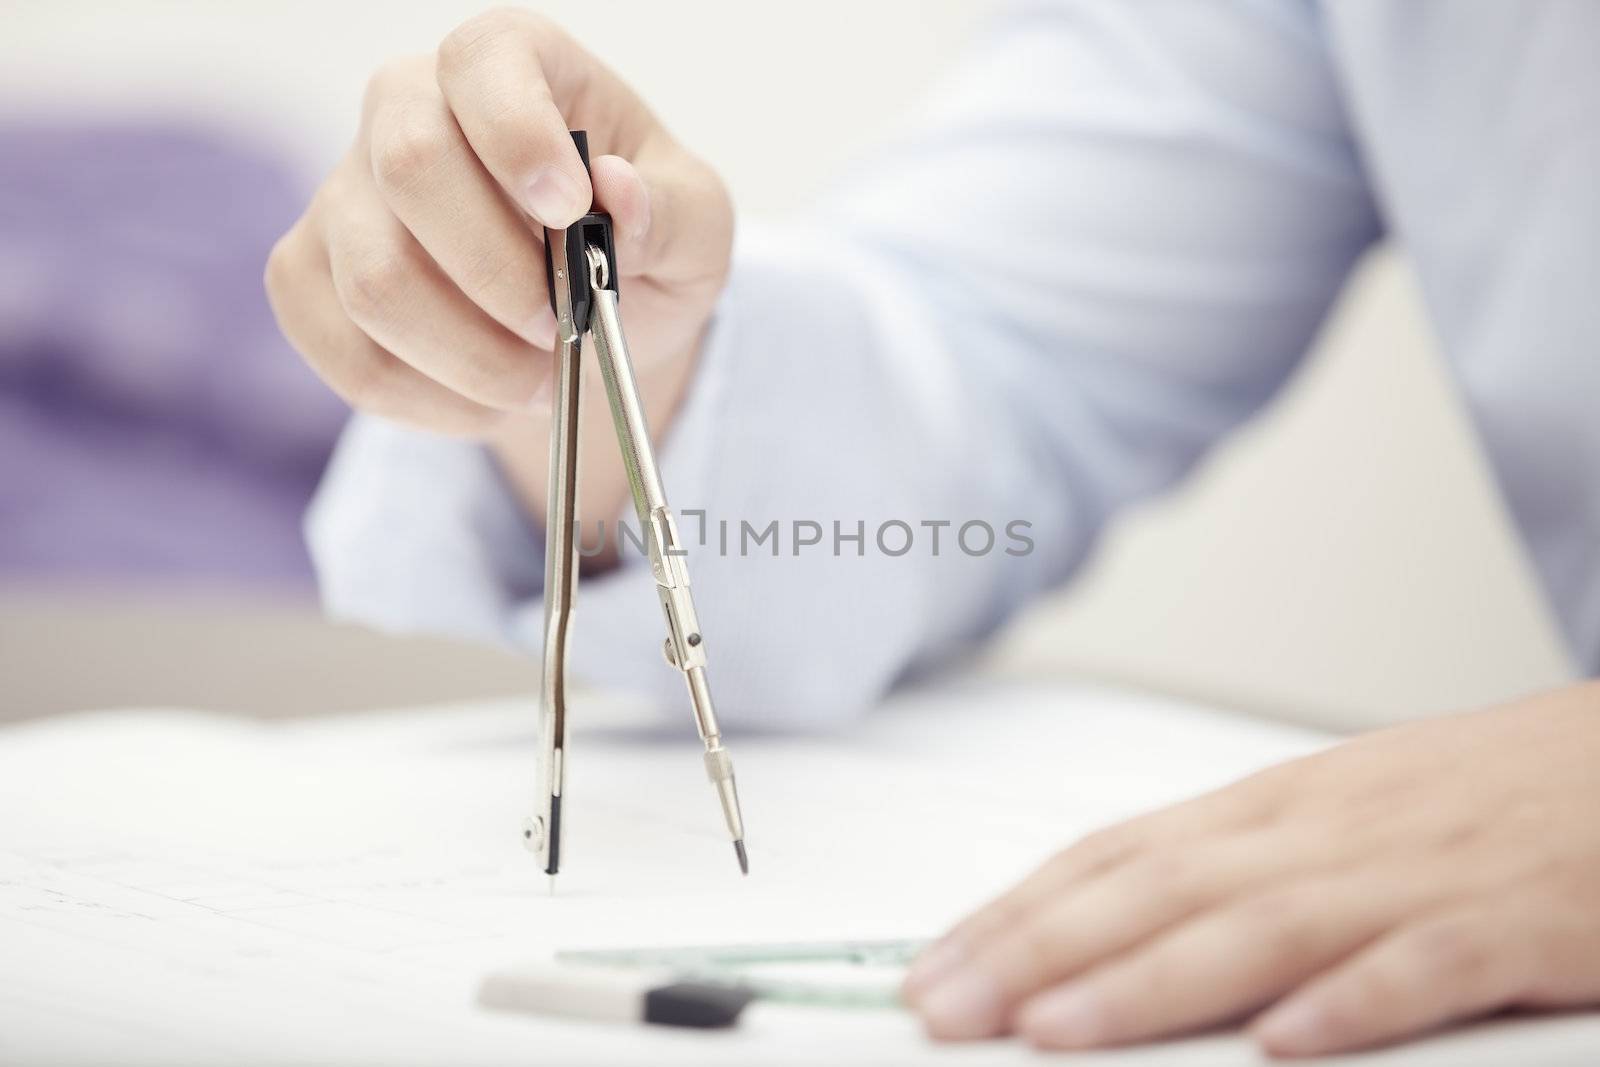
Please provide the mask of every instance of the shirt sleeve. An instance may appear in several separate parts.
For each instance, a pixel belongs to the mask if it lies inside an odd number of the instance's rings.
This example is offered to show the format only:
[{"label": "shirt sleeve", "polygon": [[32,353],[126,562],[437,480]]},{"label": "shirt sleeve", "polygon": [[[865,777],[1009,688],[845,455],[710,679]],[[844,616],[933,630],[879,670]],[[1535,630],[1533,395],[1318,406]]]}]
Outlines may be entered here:
[{"label": "shirt sleeve", "polygon": [[[1380,231],[1314,8],[1276,3],[1106,3],[1022,4],[997,22],[899,139],[841,181],[806,217],[771,227],[745,226],[688,401],[666,438],[661,470],[685,539],[718,707],[726,721],[750,725],[827,726],[861,712],[906,674],[944,661],[1071,574],[1115,510],[1168,486],[1272,396],[1296,365],[1354,260]],[[482,450],[355,419],[310,515],[311,540],[329,604],[337,613],[402,628],[448,629],[539,646],[541,549]],[[664,628],[643,560],[625,539],[622,567],[579,588],[573,671],[682,714],[682,682],[659,659]]]}]

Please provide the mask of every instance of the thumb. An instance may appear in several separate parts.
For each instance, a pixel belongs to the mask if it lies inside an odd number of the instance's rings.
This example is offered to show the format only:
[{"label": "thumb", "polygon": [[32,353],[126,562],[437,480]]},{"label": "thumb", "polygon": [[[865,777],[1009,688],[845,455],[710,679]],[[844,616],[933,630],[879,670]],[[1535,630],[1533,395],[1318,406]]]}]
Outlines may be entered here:
[{"label": "thumb", "polygon": [[592,160],[592,178],[596,207],[612,216],[620,270],[623,277],[647,274],[664,281],[691,281],[707,277],[722,269],[732,237],[725,189],[714,172],[688,157],[665,165],[639,167],[616,155],[601,155]]}]

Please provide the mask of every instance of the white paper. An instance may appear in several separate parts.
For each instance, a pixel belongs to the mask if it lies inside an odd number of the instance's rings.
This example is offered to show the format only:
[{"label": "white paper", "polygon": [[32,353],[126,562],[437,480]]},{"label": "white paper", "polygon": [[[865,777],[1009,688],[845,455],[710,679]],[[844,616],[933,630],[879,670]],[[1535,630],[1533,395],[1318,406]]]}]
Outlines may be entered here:
[{"label": "white paper", "polygon": [[[1033,1062],[1033,1054],[1011,1043],[939,1048],[925,1042],[908,1016],[754,1005],[736,1031],[708,1034],[509,1016],[478,1009],[473,996],[489,970],[546,960],[554,949],[929,935],[1085,830],[1318,746],[1317,736],[1111,691],[968,681],[908,694],[845,735],[823,740],[731,737],[746,816],[752,875],[741,880],[686,719],[680,740],[643,739],[616,729],[578,731],[570,748],[563,872],[554,898],[518,832],[535,794],[532,704],[474,706],[263,724],[192,712],[131,710],[70,716],[0,730],[0,1063],[790,1063]],[[1588,1016],[1478,1029],[1361,1062],[1580,1064],[1600,1046],[1600,1021]],[[1152,1049],[1139,1063],[1194,1065],[1256,1062],[1246,1042],[1224,1035]],[[573,718],[592,724],[607,713],[580,703]],[[1127,1063],[1126,1053],[1073,1061]]]}]

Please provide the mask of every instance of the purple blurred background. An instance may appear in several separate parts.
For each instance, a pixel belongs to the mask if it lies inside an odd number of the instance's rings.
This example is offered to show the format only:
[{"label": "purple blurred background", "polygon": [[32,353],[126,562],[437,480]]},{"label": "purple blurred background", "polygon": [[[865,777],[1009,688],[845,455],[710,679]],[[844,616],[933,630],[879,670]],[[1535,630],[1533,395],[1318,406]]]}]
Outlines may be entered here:
[{"label": "purple blurred background", "polygon": [[62,577],[284,587],[309,592],[311,577],[299,520],[344,417],[345,408],[306,368],[278,333],[264,295],[260,274],[270,247],[295,219],[307,194],[285,165],[248,144],[173,125],[0,126],[0,577]]}]

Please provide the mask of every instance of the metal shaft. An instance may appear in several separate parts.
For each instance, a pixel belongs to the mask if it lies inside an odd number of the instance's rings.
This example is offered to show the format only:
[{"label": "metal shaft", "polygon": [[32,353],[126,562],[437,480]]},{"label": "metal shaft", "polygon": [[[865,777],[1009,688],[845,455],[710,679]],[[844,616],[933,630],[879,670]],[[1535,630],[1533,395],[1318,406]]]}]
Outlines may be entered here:
[{"label": "metal shaft", "polygon": [[704,642],[692,599],[685,552],[665,496],[620,319],[616,295],[608,286],[610,266],[601,250],[591,245],[586,249],[592,292],[591,334],[636,510],[648,546],[651,568],[669,631],[663,650],[669,664],[684,674],[699,734],[705,746],[704,765],[717,794],[742,870],[747,870],[743,825],[731,757],[722,744],[706,673]]},{"label": "metal shaft", "polygon": [[565,766],[566,688],[567,647],[578,576],[578,462],[581,377],[581,337],[566,306],[567,287],[557,286],[558,303],[566,313],[558,316],[558,342],[555,356],[550,435],[550,470],[547,511],[547,545],[545,587],[545,616],[540,728],[541,738],[541,781],[540,812],[525,832],[528,845],[538,853],[546,873],[552,877],[559,872],[561,853],[561,807]]}]

